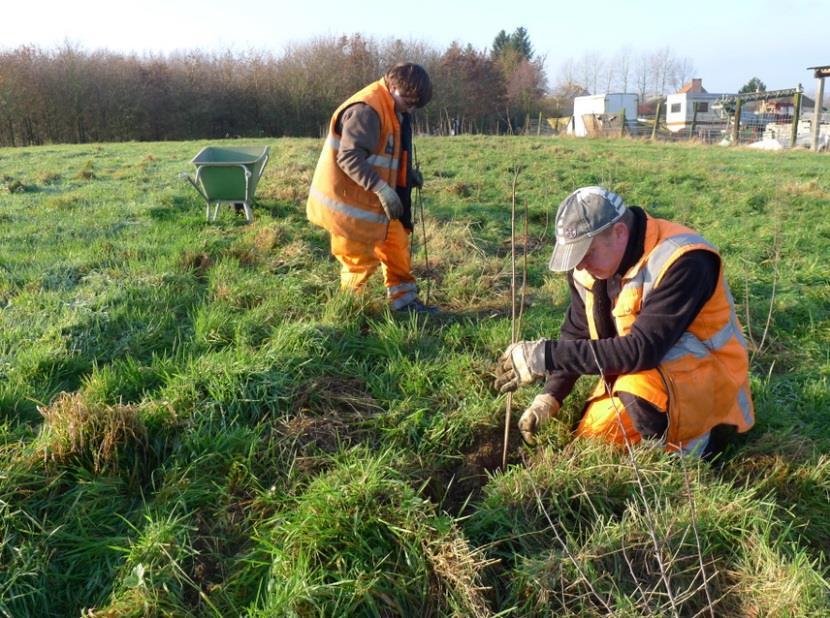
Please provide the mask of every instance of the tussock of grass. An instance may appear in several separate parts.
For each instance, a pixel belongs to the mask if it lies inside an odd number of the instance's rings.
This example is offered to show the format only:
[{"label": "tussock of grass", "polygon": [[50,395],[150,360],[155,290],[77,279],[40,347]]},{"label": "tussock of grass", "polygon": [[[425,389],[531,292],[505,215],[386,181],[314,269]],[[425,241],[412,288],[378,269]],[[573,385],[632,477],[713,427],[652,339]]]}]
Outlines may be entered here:
[{"label": "tussock of grass", "polygon": [[[579,615],[601,613],[608,606],[656,615],[670,614],[672,610],[658,566],[651,532],[652,520],[676,606],[683,608],[683,615],[708,611],[710,598],[717,615],[811,615],[826,603],[819,593],[824,583],[818,564],[793,544],[795,536],[777,515],[774,503],[765,500],[763,488],[748,486],[742,489],[716,480],[705,466],[687,461],[693,498],[685,494],[683,467],[677,459],[653,449],[637,448],[637,457],[652,514],[647,512],[631,466],[624,455],[595,444],[576,444],[561,452],[547,450],[535,457],[526,470],[518,468],[488,484],[481,507],[464,526],[474,539],[487,540],[495,545],[488,555],[499,556],[508,566],[515,555],[524,557],[507,568],[509,575],[496,566],[487,582],[512,582],[501,592],[525,614]],[[695,527],[702,541],[699,554]],[[533,497],[538,492],[541,503]]]},{"label": "tussock of grass", "polygon": [[110,600],[99,609],[91,609],[88,614],[92,618],[108,618],[116,616],[185,615],[184,591],[194,584],[180,566],[189,559],[192,551],[189,537],[191,530],[186,517],[171,515],[166,517],[148,516],[136,530],[137,536],[129,548],[124,548],[124,562],[117,577]]},{"label": "tussock of grass", "polygon": [[445,598],[448,615],[480,618],[492,616],[486,597],[488,590],[481,582],[482,571],[495,562],[485,558],[481,549],[472,549],[460,530],[453,524],[447,532],[438,537],[426,540],[424,550],[430,563],[437,590],[431,593],[438,598]]},{"label": "tussock of grass", "polygon": [[32,188],[28,186],[18,179],[5,176],[0,184],[0,189],[11,194],[24,193],[32,189]]},{"label": "tussock of grass", "polygon": [[428,615],[455,607],[460,615],[488,615],[478,582],[478,571],[484,563],[452,529],[447,520],[437,517],[431,505],[423,499],[389,467],[388,456],[373,457],[357,451],[348,456],[333,469],[314,480],[299,498],[295,509],[265,522],[260,531],[260,552],[270,558],[271,565],[267,588],[253,615],[324,613],[335,615]]},{"label": "tussock of grass", "polygon": [[84,165],[77,173],[75,177],[76,179],[87,180],[92,180],[96,178],[94,162],[91,159],[86,161]]},{"label": "tussock of grass", "polygon": [[44,420],[39,442],[38,454],[47,461],[61,465],[80,465],[88,468],[97,474],[118,472],[131,469],[135,475],[148,458],[147,432],[137,407],[128,405],[117,405],[111,406],[90,404],[79,394],[62,393],[50,405],[38,408]]}]

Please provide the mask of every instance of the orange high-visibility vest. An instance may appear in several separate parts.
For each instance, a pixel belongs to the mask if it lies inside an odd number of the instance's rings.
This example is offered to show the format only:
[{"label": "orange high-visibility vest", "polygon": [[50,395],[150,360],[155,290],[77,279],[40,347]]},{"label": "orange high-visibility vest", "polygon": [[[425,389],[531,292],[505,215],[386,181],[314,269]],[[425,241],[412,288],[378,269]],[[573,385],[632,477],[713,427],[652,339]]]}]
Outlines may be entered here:
[{"label": "orange high-visibility vest", "polygon": [[401,134],[400,123],[394,109],[394,101],[383,81],[379,80],[369,85],[345,101],[334,113],[330,121],[328,136],[322,149],[312,181],[307,202],[307,217],[311,222],[324,228],[332,234],[369,244],[386,238],[389,220],[385,214],[375,193],[364,189],[347,176],[338,166],[336,160],[340,145],[340,136],[336,129],[337,122],[344,109],[360,101],[372,107],[380,118],[380,137],[369,160],[380,177],[394,189],[397,185],[401,154]]},{"label": "orange high-visibility vest", "polygon": [[[656,368],[616,377],[611,393],[627,392],[647,400],[668,415],[667,445],[670,450],[677,450],[706,435],[715,425],[728,424],[736,426],[739,432],[746,432],[754,423],[754,410],[750,394],[746,345],[734,308],[734,304],[721,265],[715,290],[686,331],[667,353]],[[671,222],[647,216],[643,257],[624,274],[620,283],[621,290],[613,305],[612,313],[619,336],[627,336],[648,295],[660,285],[663,276],[678,258],[692,250],[706,250],[718,255],[717,249],[691,229]],[[573,274],[576,288],[584,302],[591,339],[597,339],[598,335],[593,316],[593,278],[585,271],[575,270]],[[607,394],[601,381],[592,395],[591,401]]]}]

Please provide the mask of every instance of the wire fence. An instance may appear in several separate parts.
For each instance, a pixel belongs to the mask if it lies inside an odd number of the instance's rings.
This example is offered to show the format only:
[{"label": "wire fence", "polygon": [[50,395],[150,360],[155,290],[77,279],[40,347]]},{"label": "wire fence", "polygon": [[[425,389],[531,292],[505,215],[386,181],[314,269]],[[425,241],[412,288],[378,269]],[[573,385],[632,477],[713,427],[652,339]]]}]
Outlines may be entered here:
[{"label": "wire fence", "polygon": [[[811,148],[813,143],[814,112],[810,109],[794,124],[792,113],[761,113],[751,110],[742,111],[736,132],[734,115],[726,113],[715,121],[675,123],[670,128],[666,124],[664,115],[655,120],[655,116],[649,116],[627,119],[620,113],[586,114],[578,119],[572,116],[529,119],[520,134],[527,135],[573,135],[591,138],[616,138],[625,137],[644,138],[665,142],[692,142],[728,145],[749,145],[770,150],[786,149],[794,147]],[[830,147],[830,112],[821,114],[817,151],[827,151]]]}]

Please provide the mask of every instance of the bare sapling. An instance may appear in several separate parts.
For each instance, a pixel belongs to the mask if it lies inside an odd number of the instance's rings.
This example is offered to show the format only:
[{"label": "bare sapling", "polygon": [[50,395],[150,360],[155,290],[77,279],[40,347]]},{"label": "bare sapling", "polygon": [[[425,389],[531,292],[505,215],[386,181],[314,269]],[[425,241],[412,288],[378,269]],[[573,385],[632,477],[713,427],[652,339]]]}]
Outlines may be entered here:
[{"label": "bare sapling", "polygon": [[[428,244],[421,187],[415,187],[416,205],[416,209],[420,218],[421,223],[425,273],[426,282],[424,302],[429,305],[431,286],[431,271],[428,250]],[[417,149],[413,143],[413,164],[415,169],[420,171],[420,167],[417,155]]]},{"label": "bare sapling", "polygon": [[[516,195],[516,187],[520,168],[514,164],[513,172],[511,210],[511,238],[510,242],[511,250],[511,344],[515,344],[517,340],[516,289],[516,268],[515,235]],[[513,398],[511,391],[507,396],[506,404],[502,461],[502,470],[505,470],[507,466],[507,457],[509,442],[511,415]]]}]

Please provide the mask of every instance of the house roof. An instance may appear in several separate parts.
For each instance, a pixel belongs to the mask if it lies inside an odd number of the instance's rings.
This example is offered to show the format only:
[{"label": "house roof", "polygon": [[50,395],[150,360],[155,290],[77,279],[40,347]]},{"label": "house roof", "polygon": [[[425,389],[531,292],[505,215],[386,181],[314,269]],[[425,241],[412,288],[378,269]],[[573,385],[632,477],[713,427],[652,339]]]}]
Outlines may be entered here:
[{"label": "house roof", "polygon": [[694,78],[689,82],[683,85],[677,92],[680,93],[687,93],[694,92],[707,93],[707,90],[703,88],[702,83],[702,78]]}]

